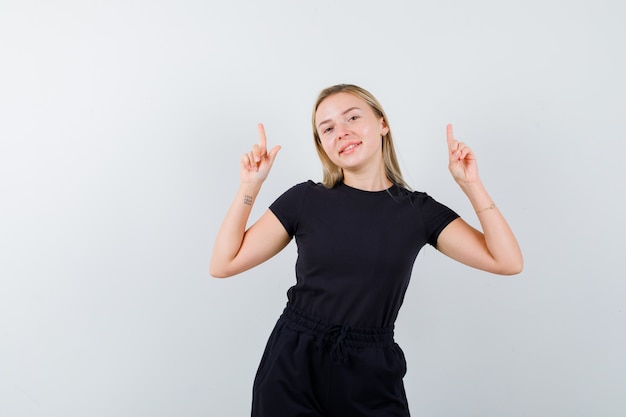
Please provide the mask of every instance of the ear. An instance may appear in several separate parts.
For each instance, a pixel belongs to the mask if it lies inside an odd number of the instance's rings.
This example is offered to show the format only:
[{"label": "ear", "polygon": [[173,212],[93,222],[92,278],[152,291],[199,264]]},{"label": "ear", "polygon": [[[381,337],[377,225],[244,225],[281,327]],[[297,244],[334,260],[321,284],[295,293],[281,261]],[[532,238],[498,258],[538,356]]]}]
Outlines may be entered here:
[{"label": "ear", "polygon": [[386,122],[383,117],[380,119],[381,127],[381,135],[384,136],[389,132],[389,127],[388,127]]}]

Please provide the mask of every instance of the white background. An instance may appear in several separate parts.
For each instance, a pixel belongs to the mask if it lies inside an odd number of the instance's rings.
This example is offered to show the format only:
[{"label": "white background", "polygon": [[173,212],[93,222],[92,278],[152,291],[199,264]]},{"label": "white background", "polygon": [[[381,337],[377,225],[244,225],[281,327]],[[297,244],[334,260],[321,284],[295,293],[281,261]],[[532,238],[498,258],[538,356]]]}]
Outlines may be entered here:
[{"label": "white background", "polygon": [[316,94],[327,85],[343,82],[360,84],[379,98],[388,113],[405,177],[414,189],[428,192],[476,225],[472,209],[446,170],[445,123],[454,123],[456,136],[474,147],[485,184],[517,234],[525,256],[525,272],[510,279],[468,269],[426,247],[420,255],[397,327],[397,338],[406,353],[409,369],[405,382],[413,416],[482,417],[626,416],[626,294],[624,242],[626,205],[623,201],[626,99],[626,6],[622,0],[330,1],[33,1],[1,0],[0,15],[0,416],[249,416],[252,380],[267,337],[286,300],[285,291],[293,284],[294,244],[263,266],[226,281],[208,277],[208,263],[217,229],[238,186],[238,159],[256,140],[256,122],[265,122],[270,146],[283,146],[252,215],[256,218],[282,192],[297,182],[321,179],[321,169],[311,141],[310,114]]}]

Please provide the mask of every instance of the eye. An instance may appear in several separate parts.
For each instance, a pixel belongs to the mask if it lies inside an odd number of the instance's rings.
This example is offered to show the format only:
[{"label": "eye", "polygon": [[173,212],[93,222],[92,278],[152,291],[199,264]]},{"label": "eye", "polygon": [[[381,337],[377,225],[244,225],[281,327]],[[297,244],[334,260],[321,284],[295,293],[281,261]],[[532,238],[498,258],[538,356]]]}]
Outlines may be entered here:
[{"label": "eye", "polygon": [[329,127],[324,128],[322,131],[323,134],[326,134],[332,131],[332,127],[329,126]]},{"label": "eye", "polygon": [[358,119],[359,117],[359,115],[353,115],[349,117],[348,120],[349,121],[354,121]]}]

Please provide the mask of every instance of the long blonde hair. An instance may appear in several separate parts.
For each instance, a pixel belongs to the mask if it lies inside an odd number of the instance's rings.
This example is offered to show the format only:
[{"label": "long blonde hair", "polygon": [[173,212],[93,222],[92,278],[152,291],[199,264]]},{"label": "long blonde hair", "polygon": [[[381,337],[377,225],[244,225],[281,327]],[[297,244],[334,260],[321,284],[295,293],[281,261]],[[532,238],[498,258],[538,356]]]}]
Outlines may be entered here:
[{"label": "long blonde hair", "polygon": [[330,160],[322,146],[320,138],[316,128],[315,117],[316,112],[320,104],[327,98],[333,95],[344,92],[352,94],[366,101],[378,117],[382,117],[387,126],[388,131],[382,138],[382,154],[386,175],[389,180],[396,185],[410,190],[403,178],[398,162],[393,143],[389,121],[381,105],[375,97],[368,91],[358,86],[350,84],[339,84],[327,88],[321,91],[317,99],[313,110],[312,123],[314,139],[316,150],[321,161],[323,170],[323,179],[322,184],[328,188],[331,188],[343,181],[343,171]]}]

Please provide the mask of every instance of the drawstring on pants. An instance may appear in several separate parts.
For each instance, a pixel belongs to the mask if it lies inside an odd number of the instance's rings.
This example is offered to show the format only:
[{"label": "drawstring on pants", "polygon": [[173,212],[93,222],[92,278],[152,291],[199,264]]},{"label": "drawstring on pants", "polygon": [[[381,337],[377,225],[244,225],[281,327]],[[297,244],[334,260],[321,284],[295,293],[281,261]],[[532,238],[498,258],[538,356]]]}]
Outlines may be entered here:
[{"label": "drawstring on pants", "polygon": [[289,303],[285,309],[280,319],[286,321],[287,325],[294,330],[312,335],[315,339],[315,345],[319,348],[330,346],[330,356],[333,362],[337,364],[341,364],[346,362],[352,350],[359,349],[372,345],[387,346],[394,343],[394,335],[393,326],[382,328],[366,328],[354,327],[343,324],[333,323],[324,320],[313,316],[300,310],[292,304]]},{"label": "drawstring on pants", "polygon": [[344,363],[347,358],[347,350],[344,343],[348,334],[348,329],[344,325],[335,324],[328,328],[317,340],[316,345],[321,348],[324,345],[332,344],[330,354],[333,361],[338,364]]}]

